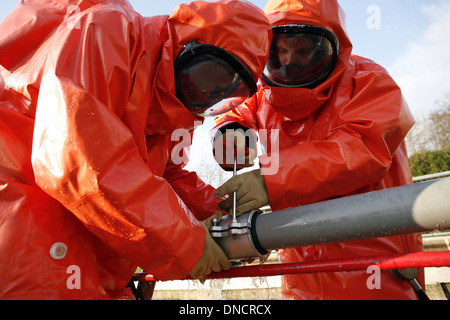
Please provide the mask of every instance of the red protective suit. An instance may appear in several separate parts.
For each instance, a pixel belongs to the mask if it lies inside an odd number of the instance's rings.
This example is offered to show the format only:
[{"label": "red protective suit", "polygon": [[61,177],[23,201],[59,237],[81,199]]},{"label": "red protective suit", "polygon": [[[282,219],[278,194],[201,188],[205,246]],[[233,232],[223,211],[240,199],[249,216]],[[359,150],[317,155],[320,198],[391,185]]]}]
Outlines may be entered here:
[{"label": "red protective suit", "polygon": [[0,24],[0,299],[102,299],[119,297],[138,265],[161,280],[187,276],[203,254],[205,230],[198,221],[208,217],[217,210],[212,187],[204,184],[195,174],[183,170],[171,162],[171,150],[180,142],[172,141],[171,134],[176,129],[193,129],[195,118],[175,97],[174,61],[188,42],[195,41],[222,47],[241,61],[256,80],[264,67],[270,43],[271,31],[268,21],[259,9],[246,2],[229,0],[219,3],[195,2],[177,7],[170,16],[143,17],[135,12],[126,0],[99,0],[60,1],[28,0],[23,2]]},{"label": "red protective suit", "polygon": [[[384,68],[370,60],[351,54],[352,45],[344,29],[344,14],[336,1],[328,0],[324,1],[272,0],[266,5],[265,11],[272,25],[306,24],[319,26],[330,30],[338,37],[341,47],[338,63],[329,78],[314,89],[271,87],[262,80],[257,94],[242,106],[216,120],[222,128],[236,122],[251,129],[266,129],[267,133],[261,134],[261,143],[267,154],[261,156],[260,161],[265,181],[272,209],[277,210],[360,193],[408,184],[412,182],[405,145],[403,140],[414,121],[399,88]],[[366,284],[370,275],[363,271],[284,276],[282,292],[285,299],[417,299],[416,295],[407,282],[398,280],[388,271],[381,271],[381,289],[370,290]],[[282,262],[308,261],[404,252],[422,251],[421,235],[401,236],[304,247],[279,251]],[[276,130],[280,138],[272,142],[270,138]],[[279,157],[279,166],[277,173],[273,165]],[[275,154],[277,150],[274,143],[279,145],[279,153]]]}]

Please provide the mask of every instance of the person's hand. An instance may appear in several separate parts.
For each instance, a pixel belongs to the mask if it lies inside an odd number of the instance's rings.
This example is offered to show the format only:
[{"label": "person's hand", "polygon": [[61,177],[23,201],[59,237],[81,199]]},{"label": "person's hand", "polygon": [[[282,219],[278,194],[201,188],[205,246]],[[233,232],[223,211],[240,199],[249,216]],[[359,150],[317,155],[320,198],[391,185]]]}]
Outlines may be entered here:
[{"label": "person's hand", "polygon": [[215,196],[220,199],[228,195],[228,198],[218,203],[219,210],[220,209],[227,212],[231,212],[233,204],[233,192],[237,190],[236,199],[236,215],[238,216],[243,213],[269,205],[269,199],[263,175],[261,173],[260,169],[241,174],[231,178],[221,186],[215,190]]},{"label": "person's hand", "polygon": [[212,226],[212,222],[214,218],[219,219],[223,216],[219,211],[206,220],[202,221],[202,224],[205,228],[207,230],[203,255],[195,266],[189,274],[192,278],[197,279],[204,283],[208,275],[212,272],[219,272],[223,270],[227,270],[231,267],[231,263],[228,258],[223,251],[217,244],[214,240],[210,235],[209,231]]},{"label": "person's hand", "polygon": [[239,129],[235,130],[228,130],[224,133],[218,132],[215,138],[213,152],[216,161],[225,171],[233,171],[234,167],[234,158],[236,155],[237,170],[253,166],[257,155],[256,138],[251,133],[249,137],[246,137],[243,129]]}]

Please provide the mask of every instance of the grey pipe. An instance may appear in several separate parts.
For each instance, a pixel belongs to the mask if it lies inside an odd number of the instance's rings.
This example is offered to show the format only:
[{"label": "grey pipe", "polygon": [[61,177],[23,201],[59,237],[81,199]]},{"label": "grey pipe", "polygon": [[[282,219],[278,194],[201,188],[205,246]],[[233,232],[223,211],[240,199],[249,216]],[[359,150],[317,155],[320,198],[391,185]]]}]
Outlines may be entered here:
[{"label": "grey pipe", "polygon": [[[236,240],[229,237],[216,238],[216,240],[231,260],[260,256],[270,250],[285,248],[371,238],[391,236],[437,230],[450,229],[450,178],[425,182],[352,196],[263,214],[248,213],[239,217],[239,221],[247,221],[248,233],[239,235]],[[228,219],[224,219],[223,224],[229,223]]]}]

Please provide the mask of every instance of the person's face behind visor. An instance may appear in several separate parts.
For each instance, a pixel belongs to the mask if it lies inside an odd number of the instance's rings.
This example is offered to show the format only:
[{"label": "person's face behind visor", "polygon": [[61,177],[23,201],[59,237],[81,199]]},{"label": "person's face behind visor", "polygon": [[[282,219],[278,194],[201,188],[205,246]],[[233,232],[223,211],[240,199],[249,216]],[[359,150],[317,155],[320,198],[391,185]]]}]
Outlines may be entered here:
[{"label": "person's face behind visor", "polygon": [[314,40],[309,37],[295,37],[279,36],[276,42],[276,46],[278,57],[280,62],[282,66],[294,64],[300,67],[305,67],[310,66],[313,62],[313,56],[316,50],[316,45]]},{"label": "person's face behind visor", "polygon": [[[271,51],[267,65],[263,75],[264,79],[270,84],[276,86],[313,88],[325,80],[333,70],[338,54],[338,47],[333,40],[332,34],[328,37],[325,29],[321,29],[322,34],[314,34],[310,33],[306,30],[296,30],[292,33],[286,32],[274,34]],[[314,31],[321,30],[314,28]]]},{"label": "person's face behind visor", "polygon": [[[194,114],[200,116],[216,116],[226,112],[240,105],[249,97],[253,94],[248,83],[254,81],[243,65],[236,61],[232,56],[218,48],[210,48],[213,46],[206,46],[206,48],[213,49],[210,53],[204,52],[196,54],[184,59],[176,68],[176,76],[177,96],[182,103]],[[220,50],[219,54],[216,53]]]}]

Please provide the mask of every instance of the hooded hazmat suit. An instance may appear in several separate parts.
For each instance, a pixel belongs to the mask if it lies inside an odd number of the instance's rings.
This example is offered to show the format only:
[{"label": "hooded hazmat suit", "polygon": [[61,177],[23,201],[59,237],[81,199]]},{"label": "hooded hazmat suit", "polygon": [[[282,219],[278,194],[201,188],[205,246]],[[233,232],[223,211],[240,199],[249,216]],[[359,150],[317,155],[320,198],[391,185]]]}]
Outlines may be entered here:
[{"label": "hooded hazmat suit", "polygon": [[[247,128],[268,130],[260,136],[263,152],[260,162],[272,211],[335,198],[408,184],[412,182],[405,145],[403,140],[414,121],[399,88],[385,69],[368,59],[351,54],[352,46],[345,29],[345,15],[336,0],[269,0],[264,10],[272,26],[293,25],[311,25],[321,27],[333,32],[339,40],[340,52],[334,69],[325,81],[312,89],[271,86],[261,78],[258,92],[243,105],[218,118],[216,128],[236,127],[236,123]],[[362,271],[303,275],[283,276],[282,292],[284,299],[417,299],[416,295],[408,283],[397,279],[388,271],[381,271],[380,288],[370,285],[372,273]],[[422,251],[421,235],[402,236],[310,246],[279,251],[282,262],[290,262],[331,259],[393,253]],[[420,283],[423,279],[422,274],[418,278]]]},{"label": "hooded hazmat suit", "polygon": [[174,63],[186,44],[192,41],[218,46],[232,54],[246,67],[255,80],[262,71],[267,57],[271,33],[269,24],[261,10],[246,2],[231,0],[210,3],[198,1],[178,6],[171,15],[144,18],[135,12],[126,0],[99,1],[95,0],[64,1],[24,0],[0,25],[0,299],[106,299],[120,296],[138,265],[161,280],[186,276],[203,255],[205,230],[199,222],[217,211],[213,188],[172,162],[171,152],[180,141],[172,141],[171,133],[177,129],[193,129],[195,118],[175,96]]}]

